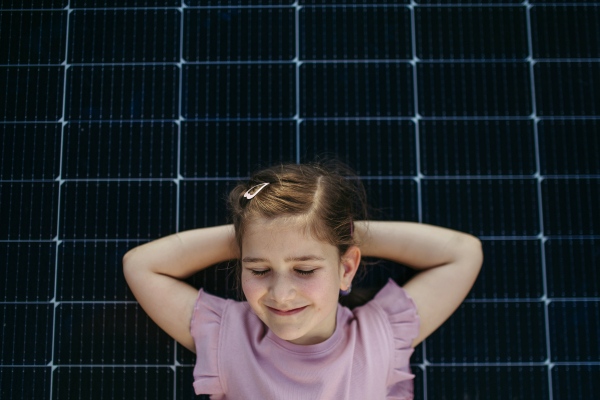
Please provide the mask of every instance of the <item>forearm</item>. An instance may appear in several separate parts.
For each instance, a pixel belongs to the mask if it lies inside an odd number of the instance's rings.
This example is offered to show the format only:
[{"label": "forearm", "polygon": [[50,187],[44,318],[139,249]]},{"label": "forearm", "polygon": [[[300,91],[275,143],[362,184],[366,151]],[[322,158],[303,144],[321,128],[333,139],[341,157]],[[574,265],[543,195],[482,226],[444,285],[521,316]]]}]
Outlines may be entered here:
[{"label": "forearm", "polygon": [[433,225],[410,222],[388,221],[368,221],[369,226],[368,233],[366,227],[367,221],[356,221],[355,228],[358,234],[358,240],[362,242],[359,246],[362,256],[381,258],[391,260],[418,270],[422,270],[446,264],[455,260],[465,253],[466,246],[475,246],[479,240],[474,236],[461,232]]},{"label": "forearm", "polygon": [[238,245],[235,241],[233,224],[189,230],[173,234],[142,245],[132,249],[124,257],[123,264],[130,268],[144,268],[148,270],[177,278],[184,279],[203,269],[215,264],[239,257]]}]

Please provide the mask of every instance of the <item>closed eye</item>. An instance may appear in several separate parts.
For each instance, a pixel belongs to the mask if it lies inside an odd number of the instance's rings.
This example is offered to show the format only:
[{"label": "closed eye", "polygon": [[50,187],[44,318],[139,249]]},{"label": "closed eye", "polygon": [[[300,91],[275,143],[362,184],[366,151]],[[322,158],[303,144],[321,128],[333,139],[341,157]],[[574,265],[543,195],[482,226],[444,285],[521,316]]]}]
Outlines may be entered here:
[{"label": "closed eye", "polygon": [[[256,270],[251,270],[251,273],[256,276],[262,276],[266,274],[269,270],[258,271]],[[303,275],[308,275],[313,274],[315,270],[305,271],[301,270],[297,270],[295,271]]]}]

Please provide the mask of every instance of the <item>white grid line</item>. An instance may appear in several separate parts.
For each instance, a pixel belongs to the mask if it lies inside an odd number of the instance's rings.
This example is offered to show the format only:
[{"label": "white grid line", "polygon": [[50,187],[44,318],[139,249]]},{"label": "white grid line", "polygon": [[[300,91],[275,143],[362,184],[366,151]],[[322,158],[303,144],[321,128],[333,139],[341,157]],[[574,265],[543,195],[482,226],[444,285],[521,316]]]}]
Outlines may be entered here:
[{"label": "white grid line", "polygon": [[[417,62],[421,60],[417,56],[416,30],[415,15],[415,6],[417,6],[414,0],[409,4],[411,23],[411,36],[412,58],[410,62],[413,74],[413,105],[415,117],[411,118],[415,126],[416,168],[417,175],[414,179],[417,184],[417,194],[418,220],[421,224],[423,221],[422,198],[422,181],[424,177],[421,171],[420,148],[420,125],[421,115],[419,114],[418,89],[418,77]],[[431,364],[427,360],[427,348],[426,339],[421,342],[422,350],[421,349],[422,361],[420,364],[411,364],[411,368],[418,366],[422,371],[423,378],[422,383],[423,396],[424,400],[428,400],[427,379],[427,366]]]},{"label": "white grid line", "polygon": [[66,94],[68,70],[70,64],[68,64],[69,56],[68,52],[69,42],[70,15],[72,11],[67,3],[67,19],[65,43],[65,61],[60,65],[64,65],[63,82],[63,93],[62,116],[58,122],[61,122],[61,142],[60,151],[59,174],[56,180],[59,182],[58,190],[57,213],[57,235],[51,240],[56,242],[55,251],[55,260],[54,297],[49,301],[53,305],[52,340],[51,344],[52,352],[51,361],[46,366],[51,366],[50,383],[50,393],[49,398],[53,399],[54,381],[54,377],[55,371],[58,367],[54,364],[55,356],[56,316],[58,306],[62,303],[57,301],[58,269],[58,261],[59,247],[63,243],[59,238],[60,227],[61,189],[65,181],[62,177],[63,156],[64,142],[64,133],[67,123],[65,120],[66,106]]},{"label": "white grid line", "polygon": [[[182,110],[183,96],[182,92],[183,84],[183,65],[188,63],[183,60],[184,27],[185,21],[185,8],[187,8],[184,1],[182,0],[181,7],[177,8],[180,12],[180,16],[179,61],[177,65],[179,68],[179,87],[178,110],[178,118],[175,122],[177,126],[177,136],[178,140],[177,153],[177,175],[175,179],[170,179],[176,184],[176,204],[175,208],[176,212],[175,219],[175,232],[180,232],[179,221],[180,208],[179,206],[182,176],[181,175],[181,139],[182,133],[181,122],[185,121],[182,116]],[[173,364],[171,367],[174,373],[173,392],[173,399],[177,400],[177,366],[181,365],[177,359],[178,342],[174,339],[170,337],[170,341],[174,342],[173,355]]]},{"label": "white grid line", "polygon": [[[424,8],[454,8],[479,7],[483,8],[500,7],[517,7],[529,4],[527,0],[520,3],[482,4],[481,3],[455,4],[417,4],[412,0],[410,5],[404,4],[368,4],[369,7],[409,7],[413,4]],[[290,5],[235,5],[229,6],[225,5],[213,6],[185,6],[185,8],[202,9],[223,9],[242,8],[246,9],[261,8],[290,8],[296,4],[295,2]],[[72,10],[125,10],[129,9],[136,10],[144,9],[155,10],[162,10],[179,8],[175,6],[166,6],[162,7],[99,7],[69,8]],[[600,4],[587,2],[565,2],[561,3],[555,2],[539,2],[532,6],[545,6],[549,7],[558,6],[599,6]],[[8,8],[1,11],[39,11],[62,10],[58,8],[37,9],[33,8],[28,9]],[[312,5],[311,3],[310,7],[319,8],[331,8],[348,6],[339,4],[327,5]],[[63,10],[70,6],[66,6]]]},{"label": "white grid line", "polygon": [[531,19],[531,9],[533,6],[529,4],[529,0],[525,0],[526,10],[528,50],[529,56],[527,59],[529,62],[531,99],[533,108],[531,116],[533,120],[533,127],[535,151],[536,167],[537,172],[533,176],[537,178],[538,207],[540,232],[538,237],[541,241],[541,254],[543,295],[541,299],[544,303],[544,312],[547,358],[545,362],[547,366],[548,386],[549,400],[553,400],[552,379],[552,369],[555,364],[551,362],[551,352],[548,308],[551,301],[548,297],[546,261],[544,248],[548,237],[544,236],[544,223],[543,214],[542,191],[541,183],[544,177],[540,175],[541,171],[539,147],[538,124],[540,120],[537,115],[535,84],[534,66],[536,62],[533,58],[533,45]]},{"label": "white grid line", "polygon": [[296,83],[296,115],[292,118],[296,123],[296,162],[300,164],[300,125],[305,119],[300,117],[300,67],[302,63],[299,60],[300,53],[299,42],[300,31],[299,28],[299,13],[301,8],[305,8],[298,5],[298,0],[296,0],[292,5],[295,9],[295,58],[291,61],[294,61],[296,68]]},{"label": "white grid line", "polygon": [[[298,61],[301,64],[305,63],[322,64],[336,64],[334,63],[346,64],[350,61],[357,64],[362,63],[382,64],[391,63],[406,62],[410,63],[415,60],[422,63],[435,64],[446,64],[469,63],[488,64],[527,62],[529,58],[503,58],[479,60],[454,58],[437,60],[429,59],[387,59],[383,60],[373,59],[365,59],[339,60],[331,59]],[[179,65],[181,62],[132,62],[110,63],[73,63],[68,65],[77,66],[126,66]],[[283,64],[287,65],[291,61],[283,61],[274,60],[270,61],[228,61],[184,62],[188,65],[211,65],[244,64],[248,65],[253,64]],[[561,63],[599,62],[600,58],[553,58],[549,59],[539,58],[535,58],[536,62]],[[23,64],[0,64],[0,67],[7,67],[30,66],[40,67],[61,66],[65,63],[57,64]],[[327,117],[327,119],[351,119],[355,118],[370,119],[394,119],[399,118],[410,119],[410,117]],[[486,117],[467,116],[462,118],[469,119],[497,119],[502,117],[500,116]],[[36,122],[40,123],[57,122],[55,121],[9,121],[9,123],[32,123]],[[557,118],[589,118],[595,116],[574,116],[554,117]],[[290,120],[282,117],[283,118],[260,118],[263,120]],[[510,116],[511,119],[516,118],[526,119],[529,117],[517,116]],[[439,119],[443,117],[423,117],[421,118]],[[129,120],[127,119],[119,119],[114,121],[124,122]],[[447,118],[456,119],[462,117],[458,116],[447,117]],[[150,121],[161,121],[161,119],[152,119]],[[144,119],[136,119],[134,122],[142,121]],[[162,119],[166,121],[173,121],[173,119]],[[100,121],[109,121],[105,119]],[[203,121],[207,119],[200,119]]]},{"label": "white grid line", "polygon": [[[436,180],[440,179],[447,180],[462,180],[485,179],[485,180],[528,179],[537,178],[536,174],[530,175],[496,175],[492,176],[478,175],[444,176],[439,175],[433,176],[383,176],[368,176],[358,177],[362,180],[413,180],[417,178],[424,180]],[[40,182],[54,182],[58,181],[63,182],[121,182],[125,181],[123,178],[77,179],[57,179],[51,180],[47,179],[13,180],[0,180],[0,182],[12,183],[19,182],[25,183]],[[582,174],[578,175],[544,175],[542,179],[559,179],[570,180],[579,179],[600,178],[600,174]],[[245,177],[200,177],[196,178],[185,178],[185,181],[234,181],[247,178]],[[128,178],[126,181],[137,182],[147,181],[156,182],[177,181],[177,178]],[[600,235],[562,235],[564,238],[572,238],[580,236],[583,238],[600,237]],[[539,236],[525,236],[519,235],[514,238],[535,237]],[[560,237],[561,235],[552,235],[552,237]],[[510,236],[495,236],[505,238]],[[86,239],[76,239],[80,241]],[[112,239],[102,239],[103,241]],[[25,242],[28,240],[18,240]],[[179,121],[175,120],[176,124]],[[184,179],[183,177],[178,179]]]}]

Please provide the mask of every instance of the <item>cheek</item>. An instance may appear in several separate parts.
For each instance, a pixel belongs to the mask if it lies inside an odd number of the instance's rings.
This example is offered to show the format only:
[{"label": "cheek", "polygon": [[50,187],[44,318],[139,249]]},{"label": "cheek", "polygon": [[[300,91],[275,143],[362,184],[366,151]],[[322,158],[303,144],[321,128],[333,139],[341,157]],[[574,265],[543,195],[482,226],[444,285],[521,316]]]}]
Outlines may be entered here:
[{"label": "cheek", "polygon": [[246,277],[242,277],[242,288],[245,295],[249,302],[251,302],[256,299],[259,298],[261,294],[264,290],[265,285],[259,282],[259,280]]},{"label": "cheek", "polygon": [[299,286],[299,288],[304,296],[308,297],[316,301],[322,301],[327,299],[331,290],[331,282],[326,278],[324,277],[320,279],[313,279],[307,280],[304,284]]}]

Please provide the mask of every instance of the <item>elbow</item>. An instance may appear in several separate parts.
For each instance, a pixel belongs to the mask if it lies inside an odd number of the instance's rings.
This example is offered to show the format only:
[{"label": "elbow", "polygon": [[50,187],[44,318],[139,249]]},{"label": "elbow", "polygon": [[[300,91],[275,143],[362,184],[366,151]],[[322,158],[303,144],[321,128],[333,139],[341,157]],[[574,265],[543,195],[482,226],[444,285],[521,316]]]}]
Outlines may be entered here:
[{"label": "elbow", "polygon": [[482,246],[482,242],[479,239],[475,238],[475,243],[477,256],[479,257],[479,261],[478,263],[480,270],[482,266],[484,261],[484,255]]},{"label": "elbow", "polygon": [[482,244],[481,240],[476,237],[472,235],[467,235],[470,237],[469,240],[469,246],[470,250],[472,253],[472,257],[477,260],[477,264],[479,268],[481,268],[483,264],[484,256],[483,251]]},{"label": "elbow", "polygon": [[126,262],[126,261],[130,259],[131,259],[132,255],[137,248],[138,247],[135,247],[126,252],[122,260],[124,266]]},{"label": "elbow", "polygon": [[131,254],[127,252],[123,258],[122,262],[122,266],[121,273],[128,285],[131,278],[135,275],[134,271],[136,271],[134,267],[135,263],[131,261]]},{"label": "elbow", "polygon": [[131,268],[131,266],[127,267],[127,265],[131,265],[131,259],[134,248],[125,254],[122,259],[122,268],[124,275],[125,273],[125,271]]},{"label": "elbow", "polygon": [[125,254],[122,259],[122,270],[125,277],[127,280],[128,275],[132,276],[141,272],[149,269],[148,264],[143,255],[134,255],[136,247]]},{"label": "elbow", "polygon": [[474,243],[474,244],[478,244],[481,245],[481,240],[477,237],[473,235],[466,233],[463,232],[464,235],[470,239],[470,241]]},{"label": "elbow", "polygon": [[470,240],[470,242],[472,242],[475,247],[481,251],[482,251],[482,243],[480,239],[475,236],[469,234],[468,236]]},{"label": "elbow", "polygon": [[128,257],[126,253],[122,260],[122,272],[126,280],[127,280],[127,276],[126,269],[127,271],[126,264],[127,266],[126,261]]}]

